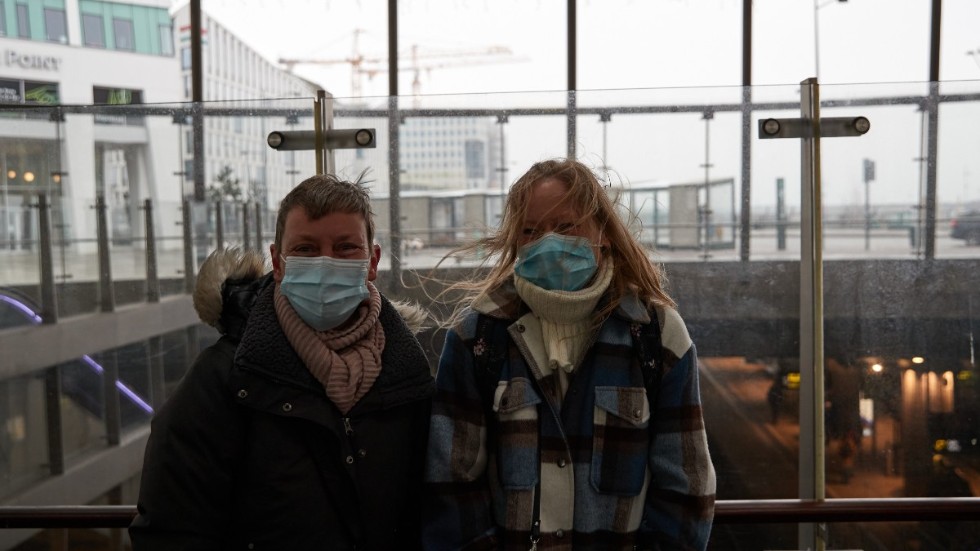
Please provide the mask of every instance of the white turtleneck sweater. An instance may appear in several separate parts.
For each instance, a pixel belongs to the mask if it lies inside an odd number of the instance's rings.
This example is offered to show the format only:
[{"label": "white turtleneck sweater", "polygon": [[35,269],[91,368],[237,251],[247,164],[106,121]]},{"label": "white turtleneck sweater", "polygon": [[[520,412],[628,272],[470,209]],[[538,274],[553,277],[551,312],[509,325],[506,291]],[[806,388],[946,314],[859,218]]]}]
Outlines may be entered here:
[{"label": "white turtleneck sweater", "polygon": [[589,286],[577,291],[546,290],[535,285],[515,274],[515,286],[518,294],[540,322],[542,340],[547,356],[547,365],[540,366],[545,376],[551,376],[554,372],[558,372],[560,396],[555,397],[562,401],[568,386],[568,377],[581,361],[589,346],[595,329],[592,315],[599,300],[606,291],[611,281],[613,272],[612,262],[607,259]]}]

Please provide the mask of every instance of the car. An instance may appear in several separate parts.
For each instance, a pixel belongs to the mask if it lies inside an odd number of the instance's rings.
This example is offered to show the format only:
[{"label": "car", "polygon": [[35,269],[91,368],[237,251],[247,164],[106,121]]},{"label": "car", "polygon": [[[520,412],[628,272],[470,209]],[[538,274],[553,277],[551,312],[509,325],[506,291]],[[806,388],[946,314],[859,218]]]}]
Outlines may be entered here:
[{"label": "car", "polygon": [[951,226],[950,236],[955,239],[964,239],[968,245],[976,245],[980,244],[980,210],[971,210],[960,215],[952,219]]}]

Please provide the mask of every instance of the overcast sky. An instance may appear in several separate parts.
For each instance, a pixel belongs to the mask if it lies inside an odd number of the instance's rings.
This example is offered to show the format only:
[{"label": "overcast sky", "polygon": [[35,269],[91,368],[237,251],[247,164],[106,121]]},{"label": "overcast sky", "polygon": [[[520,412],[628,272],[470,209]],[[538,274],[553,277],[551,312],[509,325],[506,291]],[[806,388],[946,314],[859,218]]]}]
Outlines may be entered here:
[{"label": "overcast sky", "polygon": [[[560,104],[566,82],[566,25],[564,0],[402,0],[399,4],[400,95],[413,93],[412,47],[419,52],[418,90],[426,96],[425,107]],[[586,90],[579,103],[616,104],[688,103],[737,100],[741,76],[741,0],[580,0],[578,10],[578,90]],[[812,0],[758,0],[754,1],[753,64],[754,98],[798,101],[797,83],[817,74],[815,44],[819,44],[819,77],[824,98],[922,94],[929,74],[931,0],[819,0],[816,10]],[[332,60],[330,64],[299,64],[295,72],[318,83],[338,98],[351,96],[354,37],[361,55],[381,61],[363,66],[381,69],[371,78],[361,76],[362,95],[384,97],[389,89],[384,61],[387,51],[387,0],[203,0],[203,9],[271,61],[284,58]],[[861,138],[825,140],[824,175],[826,203],[863,202],[862,158],[875,158],[878,171],[871,189],[872,203],[916,202],[919,184],[920,117],[912,106],[824,112],[824,116],[863,114],[872,119],[872,132]],[[601,125],[580,122],[580,153],[600,167],[603,149],[609,163],[628,181],[691,181],[704,177],[706,123],[693,115],[660,117],[654,129],[636,119],[617,116],[607,128],[607,145],[602,146]],[[980,201],[980,124],[980,104],[944,106],[940,130],[940,202]],[[976,0],[943,0],[942,81],[974,81],[947,85],[944,91],[980,93],[980,3]],[[799,200],[792,190],[799,177],[799,143],[753,140],[753,202],[772,203],[775,178],[788,178],[791,203]],[[712,177],[739,177],[739,115],[718,116],[711,124],[708,139]],[[508,164],[514,177],[539,158],[564,154],[560,124],[553,139],[532,142],[533,123],[508,124]],[[427,57],[448,51],[456,57]],[[641,89],[629,92],[598,92],[600,90]],[[815,41],[814,14],[820,25]],[[502,48],[509,54],[489,54]]]}]

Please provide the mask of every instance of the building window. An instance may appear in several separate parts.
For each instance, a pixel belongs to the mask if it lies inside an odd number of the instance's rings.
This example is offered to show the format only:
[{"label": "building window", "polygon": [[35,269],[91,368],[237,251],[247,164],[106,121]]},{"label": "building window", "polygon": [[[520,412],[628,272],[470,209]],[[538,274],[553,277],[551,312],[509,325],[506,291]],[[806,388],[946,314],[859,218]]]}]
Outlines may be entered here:
[{"label": "building window", "polygon": [[[143,103],[141,90],[102,87],[94,86],[93,91],[93,102],[97,105],[130,105]],[[142,125],[144,121],[143,115],[126,114],[110,108],[95,114],[94,123],[99,124]]]},{"label": "building window", "polygon": [[28,104],[43,105],[55,105],[59,103],[59,88],[57,83],[40,82],[32,81],[24,81],[24,103]]},{"label": "building window", "polygon": [[191,47],[184,47],[181,51],[181,68],[184,70],[191,70]]},{"label": "building window", "polygon": [[165,56],[171,56],[174,54],[173,33],[172,25],[168,24],[163,24],[158,27],[160,36],[161,54]]},{"label": "building window", "polygon": [[6,12],[4,2],[0,1],[0,37],[5,37],[7,35]]},{"label": "building window", "polygon": [[22,91],[23,81],[15,80],[5,80],[0,80],[0,104],[17,104],[22,102]]},{"label": "building window", "polygon": [[64,9],[45,8],[44,13],[46,40],[65,44],[68,42],[66,17]]},{"label": "building window", "polygon": [[115,44],[115,48],[119,50],[126,50],[130,51],[135,50],[135,45],[132,21],[124,19],[113,19],[113,28]]},{"label": "building window", "polygon": [[465,162],[467,178],[484,178],[486,175],[485,152],[485,146],[483,142],[475,140],[467,140],[464,145],[465,151]]},{"label": "building window", "polygon": [[30,38],[30,19],[28,6],[24,4],[16,4],[16,10],[18,29],[18,37],[23,38]]},{"label": "building window", "polygon": [[85,46],[104,48],[106,46],[103,19],[100,15],[82,14],[82,20],[83,42]]}]

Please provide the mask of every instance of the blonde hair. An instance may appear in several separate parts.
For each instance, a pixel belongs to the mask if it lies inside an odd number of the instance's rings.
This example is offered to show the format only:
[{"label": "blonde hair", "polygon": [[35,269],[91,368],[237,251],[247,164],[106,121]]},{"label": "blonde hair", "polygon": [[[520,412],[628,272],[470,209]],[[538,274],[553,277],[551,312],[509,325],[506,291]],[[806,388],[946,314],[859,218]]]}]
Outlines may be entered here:
[{"label": "blonde hair", "polygon": [[606,253],[612,260],[615,267],[608,293],[609,299],[596,314],[597,323],[613,311],[627,294],[636,293],[645,304],[674,307],[674,303],[665,290],[666,278],[661,267],[650,260],[648,253],[632,234],[617,210],[616,206],[593,172],[581,162],[570,159],[552,159],[536,163],[511,186],[504,205],[500,226],[486,237],[452,251],[446,258],[479,251],[484,255],[484,268],[490,261],[494,263],[483,278],[451,284],[440,296],[452,296],[455,303],[460,291],[464,294],[446,325],[451,326],[458,322],[465,307],[486,296],[512,277],[532,189],[537,183],[553,177],[569,186],[566,200],[574,204],[582,220],[591,220],[608,243]]}]

